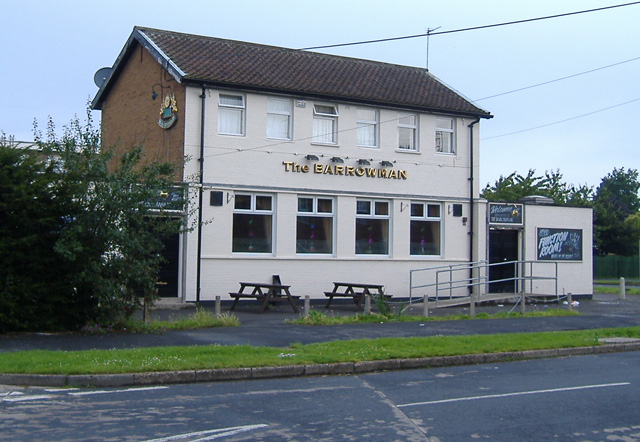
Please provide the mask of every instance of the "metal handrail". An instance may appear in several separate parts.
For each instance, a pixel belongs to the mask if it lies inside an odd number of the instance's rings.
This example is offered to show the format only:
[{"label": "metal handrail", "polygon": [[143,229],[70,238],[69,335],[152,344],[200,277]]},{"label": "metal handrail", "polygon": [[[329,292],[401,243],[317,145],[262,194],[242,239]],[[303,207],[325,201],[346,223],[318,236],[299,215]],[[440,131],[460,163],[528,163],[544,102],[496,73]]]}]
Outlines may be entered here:
[{"label": "metal handrail", "polygon": [[[484,261],[480,261],[469,263],[446,265],[414,270],[410,270],[410,304],[413,300],[414,289],[421,289],[435,287],[435,293],[436,307],[441,298],[440,291],[449,291],[448,299],[453,299],[453,290],[467,288],[473,291],[473,287],[486,285],[485,293],[489,293],[490,284],[510,281],[514,281],[515,287],[515,293],[525,293],[527,280],[529,284],[529,293],[533,292],[533,281],[540,280],[555,280],[554,297],[558,298],[558,263],[554,262],[523,260],[516,260],[496,263],[488,263]],[[489,281],[488,273],[490,268],[494,266],[514,264],[514,277]],[[414,273],[426,271],[435,272],[435,283],[414,285]],[[550,265],[554,266],[553,276],[534,276],[534,264],[537,266]],[[465,271],[469,274],[465,278],[454,279],[454,272]],[[441,281],[440,275],[448,274],[447,280]],[[475,271],[477,276],[472,276]]]},{"label": "metal handrail", "polygon": [[[438,287],[438,283],[439,271],[443,270],[443,269],[452,274],[453,271],[464,270],[469,271],[481,264],[487,264],[486,260],[476,261],[476,262],[445,265],[419,269],[410,270],[410,285],[409,302],[412,303],[413,297],[413,290],[415,289],[432,287],[434,286]],[[426,271],[431,272],[436,271],[436,283],[413,286],[414,273],[424,272]],[[436,287],[436,296],[439,290]],[[450,287],[451,291],[454,287]],[[466,288],[468,285],[465,285]]]}]

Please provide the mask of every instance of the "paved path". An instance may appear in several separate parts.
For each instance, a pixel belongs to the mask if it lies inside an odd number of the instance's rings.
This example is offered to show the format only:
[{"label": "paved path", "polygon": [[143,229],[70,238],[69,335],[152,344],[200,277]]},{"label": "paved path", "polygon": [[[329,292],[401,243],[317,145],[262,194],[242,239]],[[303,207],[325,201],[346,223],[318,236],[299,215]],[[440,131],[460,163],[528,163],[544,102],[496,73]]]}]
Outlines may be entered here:
[{"label": "paved path", "polygon": [[[285,347],[292,343],[306,343],[363,338],[510,333],[634,326],[640,325],[640,296],[628,296],[626,300],[619,300],[617,295],[594,295],[592,300],[581,300],[576,310],[582,314],[578,316],[560,317],[490,319],[396,323],[353,324],[328,326],[303,326],[286,323],[285,319],[293,319],[301,316],[292,312],[290,306],[282,305],[261,314],[257,305],[238,306],[234,312],[241,322],[240,326],[181,331],[168,331],[162,334],[127,334],[85,335],[73,333],[48,334],[42,333],[15,334],[0,336],[0,352],[38,349],[49,350],[72,350],[220,344]],[[162,319],[189,314],[194,309],[168,310],[154,310],[152,317]],[[337,305],[327,314],[355,314],[354,305]],[[477,311],[491,313],[511,310],[513,305],[480,307]],[[465,313],[463,307],[434,311],[434,315]],[[561,304],[527,305],[527,310],[566,307]],[[415,314],[422,314],[422,305],[413,308]],[[314,306],[318,310],[324,312],[324,307]]]}]

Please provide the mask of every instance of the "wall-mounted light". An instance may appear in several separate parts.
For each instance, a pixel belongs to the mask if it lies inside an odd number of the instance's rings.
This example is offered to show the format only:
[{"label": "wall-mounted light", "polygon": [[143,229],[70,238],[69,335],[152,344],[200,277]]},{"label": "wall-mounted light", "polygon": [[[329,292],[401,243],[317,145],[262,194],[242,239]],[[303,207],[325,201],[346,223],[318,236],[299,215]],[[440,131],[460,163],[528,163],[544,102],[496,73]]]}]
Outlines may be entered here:
[{"label": "wall-mounted light", "polygon": [[154,100],[158,97],[158,93],[154,90],[156,86],[160,87],[161,91],[164,89],[171,89],[171,86],[164,86],[159,83],[157,83],[152,86],[152,100]]},{"label": "wall-mounted light", "polygon": [[309,154],[305,156],[305,159],[312,161],[317,161],[320,159],[315,155]]},{"label": "wall-mounted light", "polygon": [[383,167],[393,167],[393,163],[389,161],[384,160],[380,162],[380,165]]},{"label": "wall-mounted light", "polygon": [[359,159],[358,162],[358,164],[363,165],[370,165],[370,162],[366,159]]},{"label": "wall-mounted light", "polygon": [[331,158],[331,161],[337,163],[344,163],[344,160],[342,158],[334,156],[334,157]]}]

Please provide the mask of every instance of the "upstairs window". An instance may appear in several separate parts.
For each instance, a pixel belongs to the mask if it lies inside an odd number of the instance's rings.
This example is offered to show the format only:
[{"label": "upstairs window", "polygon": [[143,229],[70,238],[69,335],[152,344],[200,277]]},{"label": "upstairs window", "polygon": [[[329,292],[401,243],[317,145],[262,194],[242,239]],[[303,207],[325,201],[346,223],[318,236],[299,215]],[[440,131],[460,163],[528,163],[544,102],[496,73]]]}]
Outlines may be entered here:
[{"label": "upstairs window", "polygon": [[417,140],[417,122],[418,118],[416,114],[412,114],[400,113],[398,121],[398,149],[406,151],[418,151]]},{"label": "upstairs window", "polygon": [[337,130],[338,114],[337,107],[333,105],[319,104],[314,104],[313,129],[313,134],[312,141],[316,143],[333,144],[337,144]]},{"label": "upstairs window", "polygon": [[225,135],[244,135],[244,122],[245,100],[243,95],[221,94],[219,96],[218,119],[218,133]]},{"label": "upstairs window", "polygon": [[436,120],[436,137],[435,141],[436,145],[436,152],[443,153],[455,154],[455,138],[454,125],[455,121],[453,118],[437,117]]},{"label": "upstairs window", "polygon": [[374,148],[378,147],[378,113],[375,109],[357,108],[357,146]]},{"label": "upstairs window", "polygon": [[267,98],[267,119],[266,134],[267,138],[290,140],[292,137],[292,103],[290,99],[271,98]]}]

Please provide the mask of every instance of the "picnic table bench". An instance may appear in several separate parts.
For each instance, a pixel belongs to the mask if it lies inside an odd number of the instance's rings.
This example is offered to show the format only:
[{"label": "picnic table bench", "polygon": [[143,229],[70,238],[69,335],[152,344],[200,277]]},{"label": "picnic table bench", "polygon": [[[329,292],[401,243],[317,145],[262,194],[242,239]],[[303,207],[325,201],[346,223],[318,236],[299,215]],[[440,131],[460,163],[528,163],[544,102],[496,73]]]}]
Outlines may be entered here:
[{"label": "picnic table bench", "polygon": [[323,293],[329,298],[325,308],[329,308],[329,307],[334,297],[351,297],[358,308],[367,295],[376,296],[380,296],[385,303],[392,296],[384,294],[384,286],[379,284],[354,283],[348,282],[333,282],[334,286],[333,291]]},{"label": "picnic table bench", "polygon": [[[291,295],[290,290],[291,285],[286,285],[275,283],[262,283],[240,282],[240,288],[238,292],[228,292],[234,301],[230,308],[232,312],[240,299],[245,298],[252,298],[261,301],[261,312],[264,312],[269,303],[280,301],[288,301],[293,308],[294,312],[299,313],[294,301],[298,300],[300,296]],[[244,290],[248,288],[248,292]]]}]

